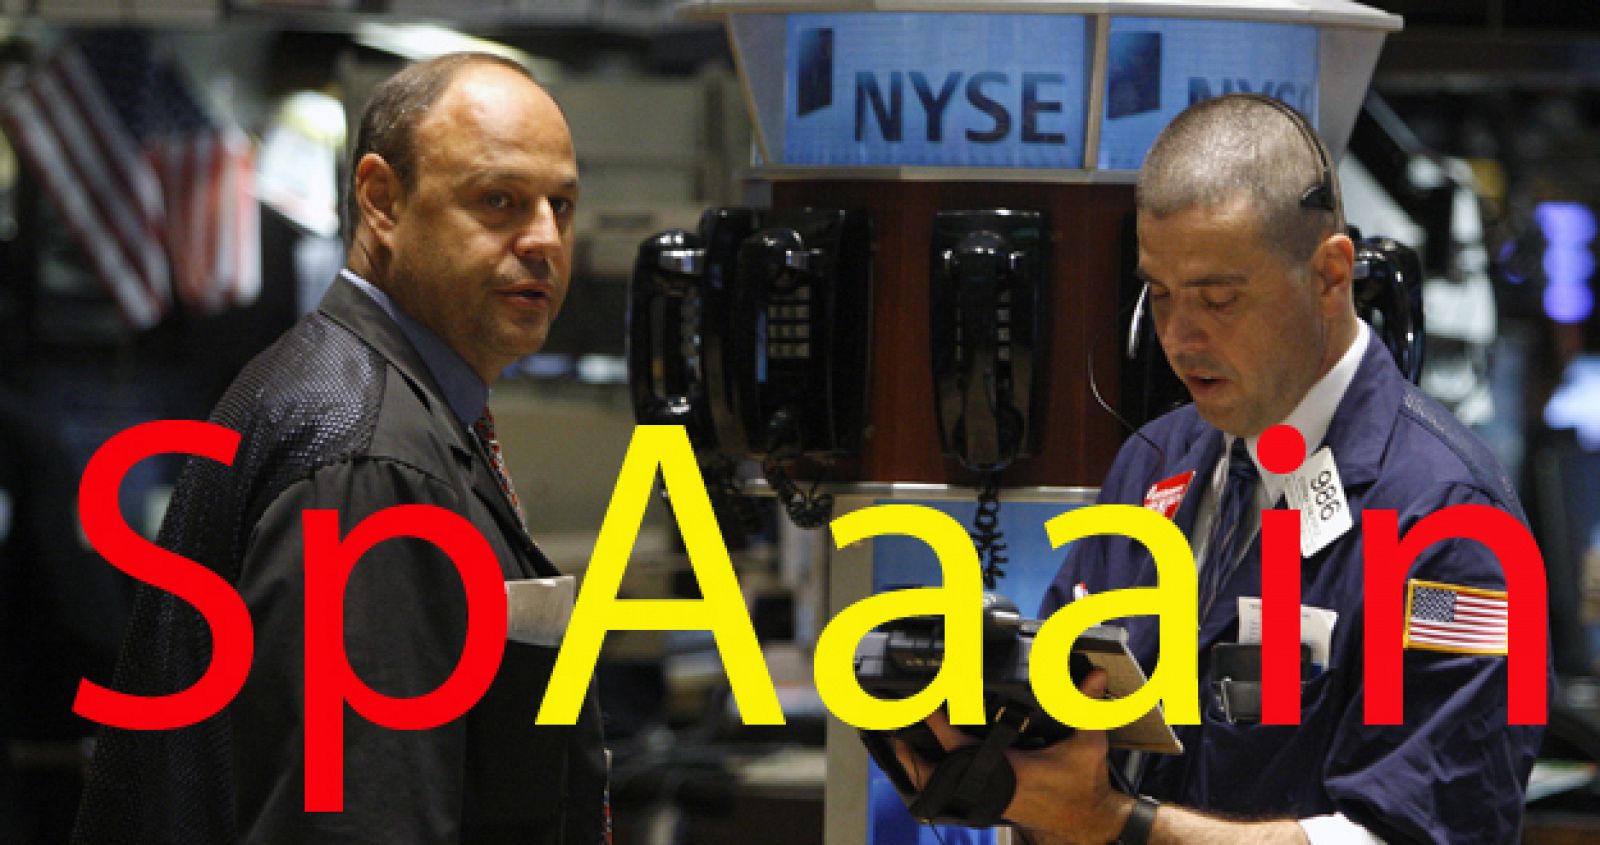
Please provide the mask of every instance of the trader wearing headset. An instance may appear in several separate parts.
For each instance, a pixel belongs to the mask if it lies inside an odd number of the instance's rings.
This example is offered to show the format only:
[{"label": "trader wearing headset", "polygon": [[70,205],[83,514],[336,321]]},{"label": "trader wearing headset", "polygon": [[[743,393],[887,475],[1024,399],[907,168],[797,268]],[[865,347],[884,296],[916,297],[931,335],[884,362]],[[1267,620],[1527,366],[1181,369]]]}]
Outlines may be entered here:
[{"label": "trader wearing headset", "polygon": [[[1303,117],[1274,99],[1232,94],[1197,104],[1180,114],[1155,142],[1140,173],[1137,200],[1139,267],[1163,352],[1195,401],[1151,423],[1122,447],[1102,489],[1100,503],[1145,504],[1153,488],[1181,488],[1179,504],[1168,513],[1189,539],[1199,565],[1201,724],[1175,727],[1186,751],[1180,756],[1108,757],[1106,734],[1088,730],[1040,751],[1007,751],[1018,784],[1004,815],[1040,842],[1110,843],[1502,843],[1514,840],[1521,822],[1523,792],[1542,730],[1507,724],[1507,665],[1504,623],[1479,626],[1461,617],[1440,620],[1436,638],[1412,629],[1404,656],[1404,721],[1397,725],[1366,725],[1363,710],[1363,564],[1359,513],[1374,509],[1397,510],[1401,532],[1440,508],[1466,503],[1488,504],[1524,519],[1511,484],[1480,441],[1400,375],[1389,353],[1356,314],[1351,295],[1354,257],[1327,153]],[[1324,664],[1302,686],[1300,725],[1264,725],[1212,683],[1214,647],[1240,640],[1240,599],[1261,596],[1260,512],[1283,505],[1285,477],[1259,470],[1258,436],[1280,422],[1296,427],[1305,439],[1308,466],[1321,459],[1335,470],[1354,526],[1315,523],[1302,546],[1301,603],[1335,613]],[[1149,551],[1129,538],[1104,535],[1074,542],[1040,609],[1041,618],[1084,594],[1157,584]],[[1431,546],[1410,565],[1407,587],[1429,606],[1494,598],[1506,582],[1492,553],[1478,543],[1454,541]],[[1125,618],[1130,647],[1149,673],[1158,658],[1158,619]],[[947,748],[963,741],[938,717],[929,721]],[[1104,694],[1105,674],[1095,671],[1082,686],[1089,696]],[[1113,790],[1108,773],[1115,766],[1137,794]]]}]

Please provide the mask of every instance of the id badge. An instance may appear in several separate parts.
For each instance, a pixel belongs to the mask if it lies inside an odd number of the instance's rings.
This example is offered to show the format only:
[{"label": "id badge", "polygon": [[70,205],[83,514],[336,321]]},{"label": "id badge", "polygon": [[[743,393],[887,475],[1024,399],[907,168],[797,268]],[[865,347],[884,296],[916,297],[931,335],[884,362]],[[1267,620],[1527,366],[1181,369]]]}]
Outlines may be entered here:
[{"label": "id badge", "polygon": [[1319,552],[1352,528],[1353,522],[1338,471],[1329,447],[1324,446],[1306,460],[1298,470],[1289,475],[1284,493],[1288,506],[1300,512],[1301,544],[1302,557],[1308,558]]}]

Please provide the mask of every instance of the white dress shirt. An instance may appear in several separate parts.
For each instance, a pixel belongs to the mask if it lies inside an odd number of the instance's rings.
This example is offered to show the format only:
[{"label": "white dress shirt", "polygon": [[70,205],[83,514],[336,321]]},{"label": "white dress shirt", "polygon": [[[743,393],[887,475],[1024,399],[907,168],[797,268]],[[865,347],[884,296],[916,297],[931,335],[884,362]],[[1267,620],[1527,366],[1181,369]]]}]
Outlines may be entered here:
[{"label": "white dress shirt", "polygon": [[[1357,337],[1331,370],[1314,384],[1296,407],[1282,422],[1296,428],[1305,440],[1307,458],[1321,448],[1333,416],[1356,372],[1371,339],[1371,329],[1361,321]],[[1196,561],[1202,566],[1231,565],[1237,562],[1213,562],[1208,557],[1211,528],[1228,475],[1228,458],[1236,436],[1225,433],[1221,455],[1204,490],[1194,528]],[[1383,841],[1362,826],[1339,813],[1300,819],[1299,823],[1311,845],[1384,845]],[[1260,511],[1274,507],[1282,496],[1286,483],[1285,477],[1262,471],[1257,451],[1258,435],[1247,438],[1246,445],[1260,477],[1254,495],[1254,506],[1247,513],[1247,521],[1238,528],[1251,538],[1260,529]]]}]

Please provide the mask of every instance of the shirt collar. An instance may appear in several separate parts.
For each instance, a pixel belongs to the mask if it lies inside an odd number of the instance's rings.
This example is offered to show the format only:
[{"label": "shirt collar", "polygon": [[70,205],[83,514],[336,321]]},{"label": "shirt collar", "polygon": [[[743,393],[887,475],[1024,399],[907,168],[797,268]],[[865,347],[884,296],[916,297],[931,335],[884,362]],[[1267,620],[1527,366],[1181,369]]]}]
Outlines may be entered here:
[{"label": "shirt collar", "polygon": [[[1296,407],[1282,422],[1300,431],[1306,443],[1306,453],[1308,457],[1321,447],[1335,413],[1361,362],[1370,340],[1371,332],[1365,322],[1358,320],[1358,336],[1333,367],[1311,387]],[[1259,434],[1246,439],[1247,447],[1261,477],[1261,490],[1267,503],[1274,503],[1282,494],[1287,482],[1286,476],[1261,471],[1260,460],[1257,453]],[[1222,454],[1227,455],[1236,436],[1225,435]]]},{"label": "shirt collar", "polygon": [[394,321],[414,347],[445,395],[446,402],[464,427],[470,428],[488,404],[489,388],[465,360],[434,333],[405,313],[386,293],[348,269],[342,269],[341,276],[372,298]]}]

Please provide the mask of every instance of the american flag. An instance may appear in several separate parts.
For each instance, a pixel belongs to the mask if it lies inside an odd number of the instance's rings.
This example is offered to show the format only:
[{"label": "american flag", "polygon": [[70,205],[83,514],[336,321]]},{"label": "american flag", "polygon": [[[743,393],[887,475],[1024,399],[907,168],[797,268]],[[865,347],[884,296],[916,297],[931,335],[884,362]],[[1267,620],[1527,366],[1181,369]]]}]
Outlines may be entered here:
[{"label": "american flag", "polygon": [[260,286],[259,220],[253,187],[253,152],[249,141],[237,127],[216,125],[203,109],[173,61],[155,61],[147,33],[106,32],[79,43],[67,43],[7,91],[0,113],[6,131],[62,214],[95,274],[106,284],[128,326],[140,330],[158,324],[173,308],[174,290],[186,307],[203,314],[253,300]]},{"label": "american flag", "polygon": [[1454,586],[1413,580],[1410,584],[1409,614],[1405,639],[1405,646],[1466,653],[1503,654],[1507,652],[1508,605],[1506,594],[1489,591],[1471,590]]}]

